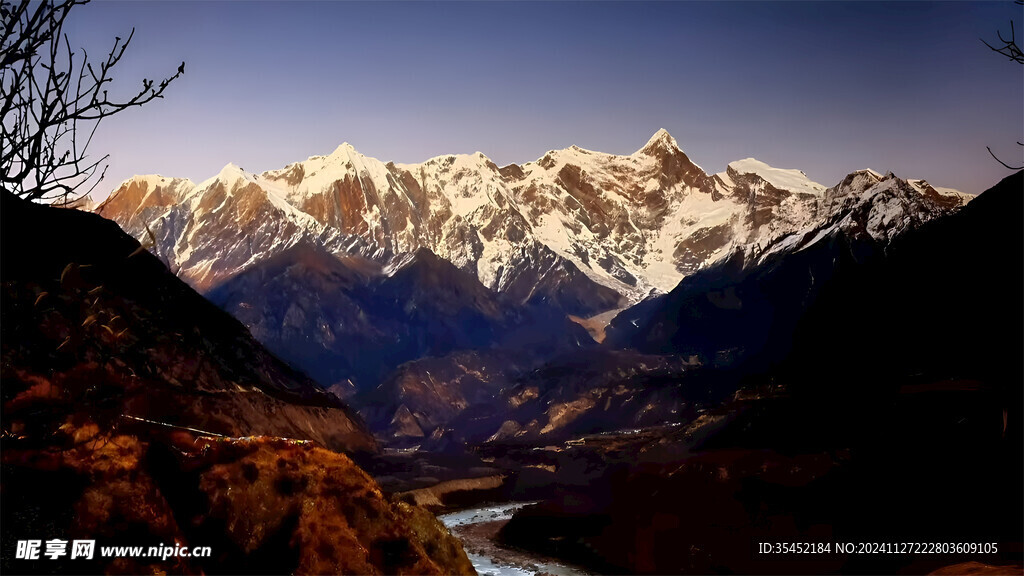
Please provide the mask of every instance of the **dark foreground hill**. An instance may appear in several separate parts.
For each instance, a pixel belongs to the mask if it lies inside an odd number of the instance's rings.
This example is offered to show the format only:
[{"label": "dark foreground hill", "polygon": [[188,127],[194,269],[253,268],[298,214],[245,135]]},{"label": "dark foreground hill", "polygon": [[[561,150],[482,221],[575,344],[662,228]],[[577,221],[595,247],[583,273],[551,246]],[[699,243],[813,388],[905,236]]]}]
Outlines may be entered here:
[{"label": "dark foreground hill", "polygon": [[[237,320],[215,307],[174,276],[161,263],[113,224],[93,214],[28,205],[4,196],[2,260],[3,296],[3,399],[6,404],[33,386],[63,385],[82,388],[64,399],[68,405],[100,408],[114,422],[123,415],[196,428],[225,435],[260,434],[315,440],[333,449],[373,450],[373,443],[358,418],[331,395],[266,351]],[[25,420],[27,427],[50,425],[37,416]]]},{"label": "dark foreground hill", "polygon": [[[344,455],[314,445],[356,453],[377,449],[359,418],[335,398],[267,352],[240,323],[196,294],[113,223],[91,214],[28,204],[4,194],[2,198],[2,423],[3,572],[108,573],[176,572],[465,573],[473,571],[458,542],[426,512],[385,498],[375,482]],[[17,540],[96,539],[95,559],[22,560],[14,558]],[[99,558],[99,546],[173,546],[211,546],[211,558]]]}]

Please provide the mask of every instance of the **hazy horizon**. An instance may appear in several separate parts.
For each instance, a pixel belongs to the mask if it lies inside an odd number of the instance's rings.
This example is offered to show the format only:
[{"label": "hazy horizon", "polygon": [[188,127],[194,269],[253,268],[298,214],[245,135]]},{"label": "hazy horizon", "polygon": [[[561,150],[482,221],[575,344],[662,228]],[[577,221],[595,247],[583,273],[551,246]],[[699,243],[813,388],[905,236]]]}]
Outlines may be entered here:
[{"label": "hazy horizon", "polygon": [[164,77],[186,60],[186,72],[160,100],[110,119],[101,126],[90,150],[94,155],[111,154],[109,171],[92,196],[100,200],[131,175],[154,173],[203,181],[231,162],[257,173],[333,151],[342,141],[383,162],[417,163],[438,155],[481,152],[500,165],[529,162],[569,145],[616,154],[632,154],[660,127],[668,130],[691,159],[710,173],[721,172],[729,162],[752,156],[775,167],[800,169],[818,183],[831,186],[852,170],[870,168],[978,194],[1010,173],[987,154],[988,145],[1007,162],[1019,162],[1024,110],[1024,69],[984,47],[1015,15],[1013,3],[612,3],[498,2],[494,3],[218,2],[106,2],[75,9],[66,28],[73,45],[87,47],[93,61],[134,26],[137,35],[115,76],[116,86],[131,89],[143,78]]}]

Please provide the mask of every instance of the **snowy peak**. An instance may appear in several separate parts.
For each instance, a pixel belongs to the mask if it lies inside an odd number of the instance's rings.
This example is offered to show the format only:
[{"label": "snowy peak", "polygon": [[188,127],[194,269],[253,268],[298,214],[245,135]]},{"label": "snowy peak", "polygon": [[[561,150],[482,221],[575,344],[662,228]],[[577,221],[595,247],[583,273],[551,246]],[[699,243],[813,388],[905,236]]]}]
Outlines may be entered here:
[{"label": "snowy peak", "polygon": [[793,192],[806,194],[821,195],[825,192],[826,187],[809,179],[804,172],[794,169],[784,169],[776,168],[753,158],[747,158],[729,164],[725,173],[733,178],[749,174],[756,175],[769,184],[778,189]]},{"label": "snowy peak", "polygon": [[931,220],[959,209],[973,197],[966,195],[958,196],[941,194],[921,180],[905,180],[888,171],[884,177],[874,170],[858,170],[846,176],[841,182],[827,190],[816,205],[816,217],[807,221],[803,227],[772,238],[765,245],[747,246],[747,254],[754,257],[748,263],[763,263],[769,259],[805,249],[825,239],[841,233],[851,238],[858,238],[886,245],[898,236]]},{"label": "snowy peak", "polygon": [[679,144],[669,131],[664,128],[659,128],[647,141],[643,147],[638,152],[644,154],[650,154],[654,151],[659,150],[679,150]]},{"label": "snowy peak", "polygon": [[[856,171],[828,190],[799,170],[775,168],[750,157],[730,164],[726,171],[711,177],[690,160],[667,130],[661,129],[634,155],[615,155],[573,147],[551,151],[536,161],[499,168],[483,153],[441,155],[417,164],[397,164],[362,155],[347,141],[326,156],[314,156],[272,171],[254,175],[231,163],[202,184],[156,176],[137,177],[123,184],[97,212],[120,223],[131,235],[142,239],[148,226],[157,237],[156,253],[195,287],[203,291],[303,241],[340,257],[355,256],[395,270],[405,257],[426,250],[476,278],[486,287],[520,301],[558,301],[567,312],[584,317],[658,291],[669,291],[683,278],[747,246],[767,246],[861,204],[860,195],[882,193],[876,185],[887,180],[874,171]],[[963,205],[963,195],[919,181],[900,181],[911,195],[937,210],[917,210],[926,217]],[[899,232],[887,215],[872,230]]]},{"label": "snowy peak", "polygon": [[98,205],[90,194],[65,203],[63,203],[59,200],[55,201],[50,205],[68,209],[73,209],[81,211],[90,212],[94,211]]},{"label": "snowy peak", "polygon": [[[335,149],[332,153],[325,157],[320,157],[322,169],[330,171],[334,175],[336,170],[349,169],[354,169],[360,172],[368,172],[372,171],[376,172],[383,168],[383,163],[376,159],[368,157],[357,151],[355,147],[345,141]],[[306,165],[311,165],[314,163],[308,160]]]},{"label": "snowy peak", "polygon": [[165,177],[160,175],[139,175],[124,181],[107,199],[94,209],[95,212],[118,221],[127,230],[131,224],[140,230],[144,229],[144,221],[149,219],[150,215],[180,202],[196,188],[190,179]]},{"label": "snowy peak", "polygon": [[323,170],[341,170],[354,168],[359,171],[363,171],[367,169],[366,164],[379,162],[375,159],[369,158],[358,152],[351,144],[344,142],[328,155],[310,158],[304,163],[307,167],[318,166]]},{"label": "snowy peak", "polygon": [[337,157],[346,158],[354,154],[358,153],[354,147],[354,146],[347,142],[342,142],[328,157]]},{"label": "snowy peak", "polygon": [[931,199],[940,204],[952,206],[963,206],[974,197],[954,189],[948,188],[933,187],[926,180],[920,179],[908,179],[907,183],[922,195]]},{"label": "snowy peak", "polygon": [[190,180],[186,178],[173,178],[155,174],[148,175],[137,175],[121,183],[104,203],[109,202],[119,195],[133,196],[133,190],[141,193],[143,197],[138,199],[138,203],[147,204],[153,202],[160,204],[164,204],[184,198],[196,185]]},{"label": "snowy peak", "polygon": [[662,128],[655,133],[641,149],[637,151],[637,154],[643,154],[655,156],[665,152],[681,151],[677,142],[666,129]]},{"label": "snowy peak", "polygon": [[826,190],[824,196],[830,202],[835,199],[849,195],[862,193],[878,183],[883,181],[884,177],[879,173],[870,169],[862,169],[850,173],[840,182]]},{"label": "snowy peak", "polygon": [[825,191],[824,197],[830,204],[838,199],[852,195],[861,195],[870,190],[878,184],[893,181],[901,182],[908,188],[913,190],[933,203],[945,209],[953,209],[961,207],[971,201],[974,197],[954,189],[934,187],[922,179],[900,179],[889,170],[884,176],[872,169],[863,169],[852,172],[839,183]]},{"label": "snowy peak", "polygon": [[236,176],[245,176],[245,171],[241,167],[236,164],[229,162],[221,170],[218,176],[223,176],[227,177]]},{"label": "snowy peak", "polygon": [[[233,163],[227,163],[214,178],[213,180],[219,181],[224,184],[232,183],[241,180],[249,181],[251,182],[255,180],[253,176],[245,171],[239,166]],[[199,187],[201,188],[205,187],[202,183]],[[211,181],[207,180],[204,184]]]}]

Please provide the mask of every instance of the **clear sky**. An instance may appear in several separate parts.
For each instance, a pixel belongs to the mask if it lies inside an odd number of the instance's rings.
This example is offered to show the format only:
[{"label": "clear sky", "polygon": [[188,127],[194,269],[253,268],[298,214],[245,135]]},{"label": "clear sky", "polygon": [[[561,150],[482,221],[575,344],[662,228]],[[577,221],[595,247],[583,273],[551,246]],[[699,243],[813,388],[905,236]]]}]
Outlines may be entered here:
[{"label": "clear sky", "polygon": [[694,161],[713,174],[734,160],[752,156],[779,168],[802,168],[813,180],[831,186],[852,170],[869,167],[977,194],[1009,173],[988,155],[986,144],[1008,161],[1020,162],[1024,123],[1024,68],[991,52],[980,42],[1016,21],[1018,39],[1024,10],[1010,2],[628,2],[230,2],[98,1],[75,10],[67,28],[71,41],[97,58],[114,38],[136,28],[135,39],[116,76],[122,87],[136,88],[144,77],[170,76],[184,59],[187,73],[166,91],[166,98],[104,122],[91,151],[111,153],[110,170],[93,197],[102,198],[132,174],[154,173],[204,180],[231,161],[254,173],[329,152],[346,140],[367,156],[411,164],[440,154],[483,152],[500,165],[535,160],[549,150],[573,145],[625,155],[641,147],[658,128],[666,128]]}]

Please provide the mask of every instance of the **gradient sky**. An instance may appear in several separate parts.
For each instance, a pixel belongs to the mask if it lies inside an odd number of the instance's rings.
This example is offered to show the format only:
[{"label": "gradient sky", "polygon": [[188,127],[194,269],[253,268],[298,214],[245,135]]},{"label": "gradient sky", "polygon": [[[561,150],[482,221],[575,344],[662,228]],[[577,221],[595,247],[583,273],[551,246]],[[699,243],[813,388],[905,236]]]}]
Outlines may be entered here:
[{"label": "gradient sky", "polygon": [[535,160],[549,150],[573,145],[624,155],[639,149],[658,128],[665,127],[693,160],[710,173],[722,171],[728,162],[752,156],[779,168],[801,168],[815,181],[831,186],[852,170],[869,167],[977,194],[1009,174],[984,149],[989,144],[1005,161],[1020,162],[1019,140],[1024,139],[1024,68],[989,51],[981,42],[1016,22],[1018,39],[1024,10],[1010,2],[655,2],[447,2],[439,3],[98,1],[75,10],[66,29],[73,43],[98,57],[114,39],[136,28],[135,39],[116,75],[122,89],[138,87],[143,77],[169,76],[184,59],[187,73],[167,90],[166,98],[105,121],[90,151],[111,154],[108,176],[93,195],[100,199],[132,174],[153,173],[204,180],[230,161],[256,173],[329,152],[345,140],[370,157],[412,163],[443,154],[482,151],[500,165]]}]

